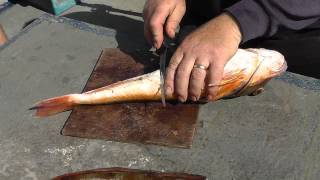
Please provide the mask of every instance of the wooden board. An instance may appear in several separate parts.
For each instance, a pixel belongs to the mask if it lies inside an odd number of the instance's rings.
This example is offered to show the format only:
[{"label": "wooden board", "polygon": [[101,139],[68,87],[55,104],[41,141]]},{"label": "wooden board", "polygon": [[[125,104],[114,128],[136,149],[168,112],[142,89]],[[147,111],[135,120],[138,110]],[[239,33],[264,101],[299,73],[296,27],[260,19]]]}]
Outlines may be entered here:
[{"label": "wooden board", "polygon": [[115,168],[94,169],[94,170],[83,171],[71,173],[56,177],[52,178],[52,180],[78,180],[82,179],[91,180],[99,179],[114,180],[136,180],[140,179],[147,180],[204,180],[207,178],[206,177],[199,175],[195,175],[183,173],[160,172],[152,171],[142,171],[144,170],[131,169],[115,167]]},{"label": "wooden board", "polygon": [[[196,125],[198,112],[198,104],[169,104],[164,108],[160,102],[153,102],[143,103],[139,103],[122,103],[107,105],[81,106],[74,108],[62,131],[63,135],[87,138],[101,139],[125,142],[154,144],[175,147],[187,148],[191,147]],[[136,52],[124,52],[118,49],[104,49],[96,66],[84,89],[86,91],[101,87],[115,82],[133,77],[150,72],[158,68],[158,57],[149,53]]]}]

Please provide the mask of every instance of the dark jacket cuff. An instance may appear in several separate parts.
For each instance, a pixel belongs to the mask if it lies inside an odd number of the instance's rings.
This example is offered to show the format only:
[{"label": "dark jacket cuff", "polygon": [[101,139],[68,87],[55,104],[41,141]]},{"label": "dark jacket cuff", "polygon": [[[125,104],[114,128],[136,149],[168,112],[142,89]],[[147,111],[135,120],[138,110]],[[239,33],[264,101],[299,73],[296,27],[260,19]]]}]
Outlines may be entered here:
[{"label": "dark jacket cuff", "polygon": [[268,17],[264,9],[260,6],[258,2],[253,0],[242,0],[228,8],[224,10],[229,13],[237,22],[239,26],[242,36],[242,43],[246,42],[246,41],[260,37],[266,34],[268,29],[269,23],[270,22]]}]

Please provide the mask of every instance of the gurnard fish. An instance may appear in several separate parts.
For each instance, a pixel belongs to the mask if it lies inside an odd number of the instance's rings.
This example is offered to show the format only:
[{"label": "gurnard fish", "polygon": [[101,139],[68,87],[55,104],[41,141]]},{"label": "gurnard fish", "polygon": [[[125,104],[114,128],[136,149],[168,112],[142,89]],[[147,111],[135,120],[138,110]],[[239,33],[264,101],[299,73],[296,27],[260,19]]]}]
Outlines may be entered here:
[{"label": "gurnard fish", "polygon": [[[227,99],[247,95],[256,95],[262,92],[264,85],[271,79],[282,74],[287,68],[287,64],[283,55],[277,51],[260,48],[252,48],[248,49],[238,49],[234,56],[228,61],[224,68],[223,78],[221,82],[218,86],[218,91],[214,99],[214,101],[221,99]],[[38,117],[44,117],[56,114],[64,111],[71,110],[74,106],[85,104],[85,105],[102,104],[119,103],[140,101],[161,101],[160,78],[160,70],[156,70],[156,71],[122,81],[80,94],[71,94],[47,99],[40,102],[30,109],[36,110],[35,115]],[[165,100],[172,101],[178,100],[174,94],[172,95],[167,95]],[[206,94],[205,89],[200,96],[205,99]]]}]

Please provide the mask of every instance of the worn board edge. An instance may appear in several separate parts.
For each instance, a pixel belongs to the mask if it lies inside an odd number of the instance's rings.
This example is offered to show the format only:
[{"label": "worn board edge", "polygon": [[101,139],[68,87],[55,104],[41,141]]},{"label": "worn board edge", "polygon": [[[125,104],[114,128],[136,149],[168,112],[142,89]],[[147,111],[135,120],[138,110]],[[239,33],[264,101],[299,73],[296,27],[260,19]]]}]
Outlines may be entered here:
[{"label": "worn board edge", "polygon": [[[176,145],[165,143],[150,141],[151,142],[146,141],[142,143],[142,142],[135,141],[131,140],[121,141],[123,140],[110,140],[99,138],[89,137],[79,136],[68,134],[63,134],[62,135],[64,127],[61,131],[62,132],[61,135],[75,138],[84,139],[99,140],[109,142],[114,142],[124,144],[133,144],[139,146],[159,146],[166,147],[172,149],[174,148],[179,149],[191,149],[193,145],[193,141],[192,140],[191,144],[183,145]],[[196,132],[196,128],[197,129],[196,127],[193,132],[193,137]],[[65,124],[66,124],[68,120],[67,120]]]}]

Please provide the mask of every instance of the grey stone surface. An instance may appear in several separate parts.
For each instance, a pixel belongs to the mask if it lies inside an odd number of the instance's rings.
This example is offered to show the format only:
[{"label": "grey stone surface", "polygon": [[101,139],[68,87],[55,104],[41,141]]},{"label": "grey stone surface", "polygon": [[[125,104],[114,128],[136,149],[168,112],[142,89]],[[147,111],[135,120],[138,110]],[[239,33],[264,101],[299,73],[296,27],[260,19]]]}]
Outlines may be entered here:
[{"label": "grey stone surface", "polygon": [[1,12],[0,17],[0,23],[3,27],[9,39],[10,38],[11,38],[17,34],[29,23],[33,20],[37,18],[45,12],[42,12],[42,11],[29,6],[24,7],[18,4],[12,6]]},{"label": "grey stone surface", "polygon": [[[121,28],[126,31],[142,33],[140,29],[137,29],[137,23],[135,22],[140,22],[140,27],[141,29],[142,20],[141,14],[145,0],[81,0],[83,4],[74,6],[59,16],[65,16],[76,20],[80,20],[86,22],[97,25],[111,28],[119,30]],[[0,14],[0,23],[3,27],[8,37],[11,38],[18,34],[23,28],[35,19],[45,13],[41,10],[35,8],[26,4],[24,5],[18,4],[14,4]],[[0,0],[0,5],[8,1]]]},{"label": "grey stone surface", "polygon": [[[80,92],[84,86],[102,49],[107,47],[134,48],[145,48],[142,36],[142,23],[122,16],[118,18],[115,14],[101,17],[108,21],[97,21],[108,29],[62,19],[52,19],[46,16],[36,22],[17,37],[12,39],[8,45],[0,49],[0,179],[44,179],[70,172],[98,168],[104,168],[117,166],[150,170],[167,171],[177,171],[204,175],[211,179],[231,180],[254,179],[264,180],[297,179],[317,180],[320,176],[320,80],[290,73],[285,74],[279,78],[272,80],[266,87],[266,91],[261,95],[253,97],[243,97],[201,105],[197,130],[192,149],[179,149],[148,145],[131,144],[60,136],[60,131],[64,124],[69,112],[63,113],[49,118],[39,119],[34,118],[28,108],[34,103],[41,99],[74,92]],[[73,18],[82,17],[84,14],[73,14]],[[71,9],[67,14],[77,13]]]}]

